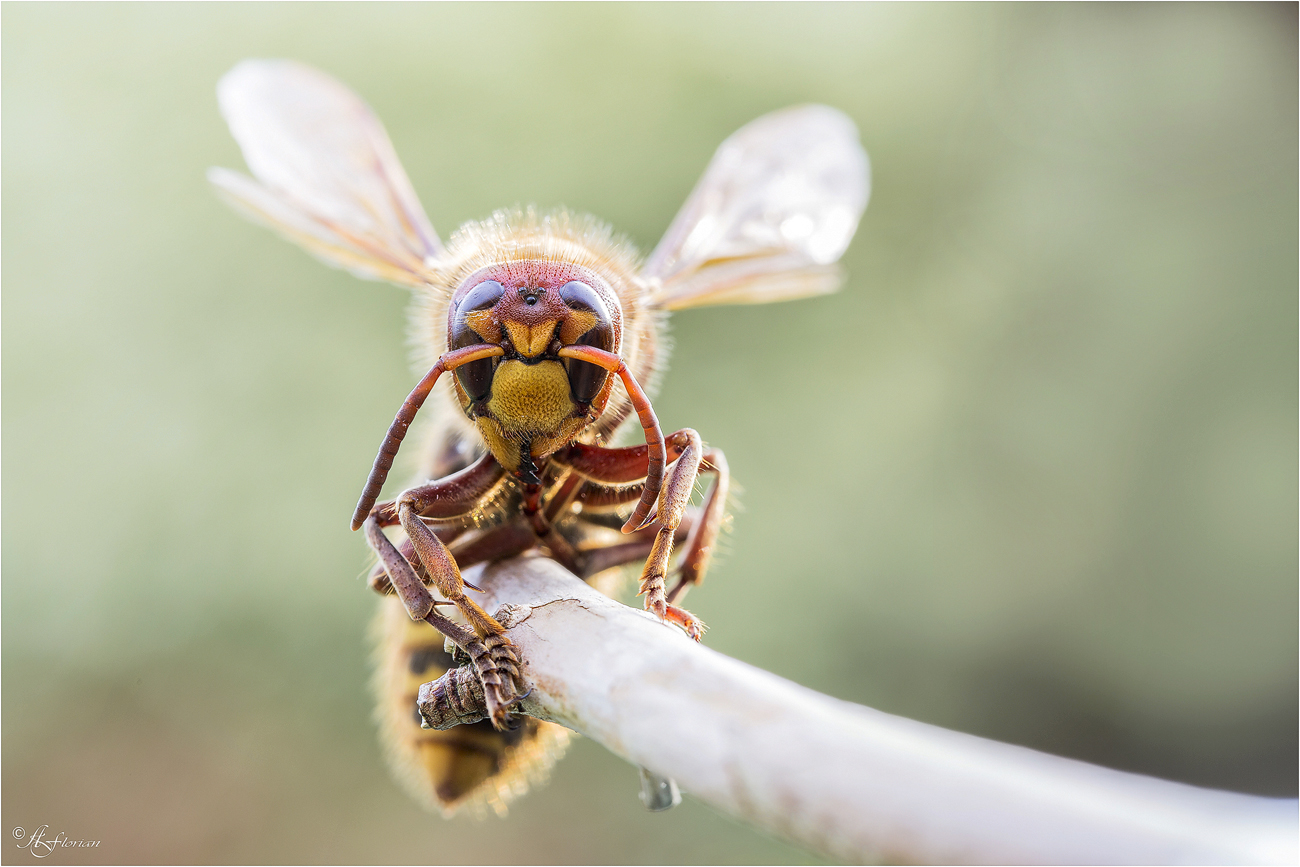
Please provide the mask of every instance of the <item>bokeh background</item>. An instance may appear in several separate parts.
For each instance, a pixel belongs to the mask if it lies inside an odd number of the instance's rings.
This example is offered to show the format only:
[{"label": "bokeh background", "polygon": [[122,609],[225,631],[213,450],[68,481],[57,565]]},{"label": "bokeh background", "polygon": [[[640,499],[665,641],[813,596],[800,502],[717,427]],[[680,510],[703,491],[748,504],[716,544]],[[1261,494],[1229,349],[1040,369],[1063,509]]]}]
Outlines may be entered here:
[{"label": "bokeh background", "polygon": [[368,554],[345,524],[381,433],[414,380],[403,339],[406,292],[329,270],[218,204],[203,180],[208,165],[244,165],[215,108],[215,80],[246,56],[297,57],[346,80],[376,107],[440,232],[509,204],[564,205],[601,215],[649,250],[726,134],[765,111],[808,100],[835,105],[856,119],[874,166],[874,197],[845,261],[851,278],[840,295],[783,306],[690,311],[674,318],[675,356],[656,405],[666,429],[692,425],[725,450],[744,493],[725,561],[691,598],[712,647],[843,699],[988,737],[1195,784],[1294,797],[1297,789],[1297,48],[1296,5],[146,5],[6,4],[3,11],[3,823],[102,842],[98,850],[61,850],[50,862],[798,862],[816,859],[691,802],[664,816],[640,808],[635,770],[590,742],[578,742],[544,791],[518,802],[507,821],[444,820],[421,813],[386,777],[370,720],[366,630],[375,603],[359,577]]}]

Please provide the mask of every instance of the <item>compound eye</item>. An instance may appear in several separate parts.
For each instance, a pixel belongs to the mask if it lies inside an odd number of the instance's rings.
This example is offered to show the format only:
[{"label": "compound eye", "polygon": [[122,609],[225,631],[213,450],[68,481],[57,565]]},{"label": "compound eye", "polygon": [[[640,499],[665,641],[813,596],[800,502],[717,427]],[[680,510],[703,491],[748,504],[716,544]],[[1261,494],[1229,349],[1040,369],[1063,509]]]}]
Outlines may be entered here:
[{"label": "compound eye", "polygon": [[[575,325],[570,326],[577,335],[566,342],[572,345],[588,345],[610,352],[614,351],[614,334],[612,321],[601,298],[590,286],[574,280],[562,287],[559,292],[561,299],[575,312],[569,321]],[[604,368],[585,362],[572,359],[565,359],[573,398],[578,403],[589,404],[600,392],[609,374]]]},{"label": "compound eye", "polygon": [[577,281],[571,281],[563,286],[559,291],[560,298],[573,310],[593,313],[599,321],[609,322],[610,318],[603,301],[593,288],[584,283]]},{"label": "compound eye", "polygon": [[[492,320],[489,312],[504,295],[504,287],[498,281],[485,281],[472,288],[459,303],[451,320],[449,349],[457,349],[476,344],[499,340],[499,327]],[[471,400],[478,401],[486,398],[489,394],[496,363],[495,357],[475,361],[458,367],[454,373]]]},{"label": "compound eye", "polygon": [[[459,302],[452,318],[452,348],[457,348],[491,338],[490,334],[482,333],[491,329],[487,327],[487,311],[494,307],[504,294],[503,285],[496,281],[485,281],[472,288]],[[474,332],[477,339],[465,343],[465,332]]]}]

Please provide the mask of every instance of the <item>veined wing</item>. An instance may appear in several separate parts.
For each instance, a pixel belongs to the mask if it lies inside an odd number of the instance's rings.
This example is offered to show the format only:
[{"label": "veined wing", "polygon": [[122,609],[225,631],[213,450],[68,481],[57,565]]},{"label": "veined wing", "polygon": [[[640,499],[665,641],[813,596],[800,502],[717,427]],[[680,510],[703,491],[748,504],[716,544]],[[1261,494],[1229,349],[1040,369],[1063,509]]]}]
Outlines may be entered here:
[{"label": "veined wing", "polygon": [[312,67],[286,60],[245,60],[228,72],[217,85],[220,107],[255,179],[226,169],[212,168],[207,176],[224,198],[243,214],[274,229],[329,264],[368,279],[381,279],[412,287],[423,284],[429,261],[441,257],[444,249],[429,222],[378,118],[353,91]]},{"label": "veined wing", "polygon": [[856,127],[847,116],[826,106],[804,105],[769,113],[742,128],[722,143],[695,189],[648,260],[642,274],[652,282],[651,302],[660,308],[673,309],[712,304],[778,301],[835,291],[842,279],[836,262],[849,243],[869,197],[870,171],[867,155],[859,143]]}]

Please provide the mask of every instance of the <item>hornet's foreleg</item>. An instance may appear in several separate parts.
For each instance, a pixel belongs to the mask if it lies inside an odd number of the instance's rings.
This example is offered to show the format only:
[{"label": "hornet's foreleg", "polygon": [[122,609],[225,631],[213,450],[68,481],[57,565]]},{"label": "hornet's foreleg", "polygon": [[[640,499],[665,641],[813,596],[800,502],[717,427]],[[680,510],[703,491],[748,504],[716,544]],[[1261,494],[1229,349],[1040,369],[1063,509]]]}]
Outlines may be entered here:
[{"label": "hornet's foreleg", "polygon": [[[641,593],[646,596],[645,607],[660,617],[678,624],[698,641],[704,630],[704,624],[688,612],[672,604],[689,586],[702,580],[724,518],[729,476],[725,459],[717,449],[705,453],[698,432],[684,428],[665,440],[665,456],[672,466],[658,499],[658,507],[643,526],[653,522],[659,527],[650,546],[641,579]],[[553,460],[597,484],[631,483],[638,480],[637,470],[648,469],[649,456],[646,447],[607,449],[578,444],[557,452]],[[714,473],[718,478],[697,519],[690,528],[680,579],[669,599],[665,589],[665,579],[674,544],[684,519],[699,471]],[[598,501],[620,496],[619,491],[593,493]],[[630,500],[636,488],[632,485],[624,495]]]},{"label": "hornet's foreleg", "polygon": [[[364,523],[368,542],[375,551],[392,586],[413,620],[425,620],[462,648],[471,659],[484,686],[494,726],[507,728],[507,709],[518,694],[519,661],[503,627],[465,595],[465,585],[456,562],[441,539],[422,521],[424,516],[448,517],[472,512],[504,471],[480,461],[458,474],[405,491],[395,502],[396,517],[405,531],[414,556],[408,560],[381,529],[381,514],[371,514]],[[436,612],[435,605],[454,604],[470,624],[468,629]],[[444,598],[436,601],[425,585],[426,578]]]}]

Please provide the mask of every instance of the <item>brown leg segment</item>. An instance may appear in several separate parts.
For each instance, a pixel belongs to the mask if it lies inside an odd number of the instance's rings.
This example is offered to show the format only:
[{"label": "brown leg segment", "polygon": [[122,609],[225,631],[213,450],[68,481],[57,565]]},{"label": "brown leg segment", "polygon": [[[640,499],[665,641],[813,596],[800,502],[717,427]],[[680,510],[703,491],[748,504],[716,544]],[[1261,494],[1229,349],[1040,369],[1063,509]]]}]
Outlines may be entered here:
[{"label": "brown leg segment", "polygon": [[[650,547],[641,579],[641,592],[646,596],[645,607],[664,619],[678,624],[698,641],[705,627],[696,617],[671,603],[683,595],[687,587],[702,580],[724,517],[729,477],[725,460],[720,451],[712,450],[705,456],[699,435],[693,430],[684,428],[665,439],[665,452],[670,461],[675,460],[659,498],[658,512],[654,515],[660,526]],[[607,449],[575,444],[557,453],[553,459],[593,482],[613,484],[635,482],[638,465],[650,455],[641,448]],[[700,470],[717,474],[717,480],[689,537],[680,580],[674,588],[671,600],[665,591],[665,579],[675,540]],[[577,500],[597,506],[609,505],[625,497],[630,499],[633,490],[596,490],[580,492]]]},{"label": "brown leg segment", "polygon": [[[577,574],[585,580],[602,571],[616,567],[644,560],[651,552],[660,527],[656,524],[634,534],[630,541],[581,552],[579,556],[580,566]],[[674,537],[676,542],[685,542],[697,516],[693,514],[696,510],[690,509],[686,514]]]},{"label": "brown leg segment", "polygon": [[464,585],[458,566],[445,545],[437,537],[418,517],[409,500],[404,496],[398,500],[399,517],[417,556],[433,584],[443,597],[457,606],[480,637],[503,633],[504,629],[475,603],[464,595]]},{"label": "brown leg segment", "polygon": [[[675,605],[689,587],[702,581],[725,516],[726,499],[729,486],[729,473],[725,457],[720,450],[711,450],[701,456],[702,444],[696,432],[687,428],[673,437],[686,436],[688,444],[673,469],[662,495],[659,516],[662,525],[641,577],[641,592],[646,595],[645,608],[678,625],[698,641],[705,628],[704,624],[688,612]],[[676,533],[699,471],[713,473],[716,479],[686,543],[686,551],[680,566],[680,578],[670,594],[664,594],[664,581]]]},{"label": "brown leg segment", "polygon": [[[402,496],[412,496],[419,502],[419,517],[446,520],[471,514],[504,475],[506,471],[489,452],[464,469],[450,475],[410,489]],[[379,521],[380,526],[392,526],[398,523],[396,500],[373,505],[369,514]]]},{"label": "brown leg segment", "polygon": [[720,449],[706,450],[698,472],[715,474],[715,481],[685,544],[685,552],[680,565],[678,581],[667,596],[667,602],[671,605],[680,601],[690,587],[702,582],[712,558],[713,550],[725,518],[727,496],[730,482],[729,469],[724,455]]},{"label": "brown leg segment", "polygon": [[560,533],[554,530],[551,522],[541,504],[542,489],[540,485],[528,484],[524,486],[523,512],[528,521],[537,540],[546,547],[552,558],[570,571],[577,571],[577,556],[572,546]]},{"label": "brown leg segment", "polygon": [[[422,618],[453,639],[470,657],[484,686],[490,716],[495,727],[502,730],[508,728],[508,708],[517,695],[515,687],[519,676],[518,659],[503,627],[479,606],[464,595],[464,583],[455,560],[441,541],[418,517],[413,499],[405,494],[398,500],[398,512],[402,525],[413,545],[417,557],[442,595],[457,607],[470,624],[472,632],[431,611]],[[459,633],[448,631],[447,624],[458,627]],[[394,579],[394,585],[401,593],[401,588]]]},{"label": "brown leg segment", "polygon": [[411,423],[441,375],[462,365],[479,359],[503,355],[504,351],[501,347],[483,344],[446,352],[410,393],[392,422],[381,445],[354,513],[351,525],[354,531],[361,527],[370,513]]},{"label": "brown leg segment", "polygon": [[[381,559],[372,569],[368,581],[370,587],[381,595],[388,595],[396,591],[390,580],[385,562]],[[414,549],[409,540],[404,540],[398,548],[401,557],[411,566],[420,582],[426,586],[431,582],[414,554]],[[450,539],[440,533],[439,538],[446,544],[450,544]],[[378,550],[373,542],[371,546],[373,550]],[[366,535],[369,541],[369,530]]]},{"label": "brown leg segment", "polygon": [[[620,448],[607,448],[579,443],[574,443],[552,454],[551,461],[571,470],[584,478],[609,485],[629,484],[646,481],[650,458],[650,449],[645,445]],[[664,440],[665,458],[669,464],[676,460],[691,441],[687,430],[672,433]]]},{"label": "brown leg segment", "polygon": [[522,687],[518,660],[513,651],[513,646],[503,634],[489,636],[482,640],[471,630],[432,610],[424,619],[437,630],[450,638],[469,656],[484,690],[488,713],[494,727],[501,731],[513,730],[508,717],[509,706],[519,694],[518,689]]},{"label": "brown leg segment", "polygon": [[[443,542],[424,522],[421,516],[448,517],[469,513],[502,474],[499,464],[481,460],[459,474],[406,491],[396,501],[397,518],[405,531],[415,556],[409,559],[384,535],[379,525],[383,514],[371,514],[364,523],[368,540],[378,555],[391,584],[413,620],[425,619],[462,647],[472,659],[486,690],[494,726],[505,727],[508,707],[515,695],[514,682],[518,675],[518,660],[501,626],[463,593],[465,586],[456,562]],[[426,577],[446,600],[460,610],[472,627],[469,631],[435,612],[433,598],[423,582]],[[443,628],[447,623],[457,627],[453,631]]]},{"label": "brown leg segment", "polygon": [[[412,489],[406,493],[416,495],[423,506],[420,515],[424,518],[449,520],[469,516],[504,475],[504,470],[489,453],[464,469],[448,476]],[[390,501],[372,506],[369,516],[380,528],[398,524],[397,501]],[[387,569],[382,561],[371,573],[369,581],[371,587],[382,594],[388,593],[392,586],[387,577]],[[401,554],[413,567],[418,577],[426,584],[431,580],[414,554],[413,544],[408,540],[401,545]],[[468,528],[456,525],[437,527],[433,531],[444,544],[449,544]],[[379,550],[371,539],[371,549]]]},{"label": "brown leg segment", "polygon": [[451,547],[452,554],[458,564],[466,568],[484,562],[494,562],[517,556],[536,545],[536,540],[530,528],[521,521],[514,521],[491,528],[472,538],[461,540]]},{"label": "brown leg segment", "polygon": [[421,620],[434,608],[434,600],[415,570],[394,544],[384,535],[376,518],[372,516],[363,525],[368,542],[378,557],[392,587],[398,595],[412,620]]},{"label": "brown leg segment", "polygon": [[[364,524],[367,538],[383,564],[393,587],[413,620],[424,620],[463,649],[471,659],[483,684],[493,725],[502,731],[508,728],[508,707],[517,694],[516,688],[519,678],[518,660],[508,639],[503,635],[504,629],[460,592],[459,597],[448,602],[436,601],[417,576],[416,571],[381,530],[375,518],[371,517]],[[497,628],[484,638],[472,630],[436,613],[435,605],[454,604],[464,612],[466,604],[479,612],[482,618]],[[452,590],[452,582],[446,574],[429,568],[429,562],[422,557],[429,538],[440,547],[441,543],[417,518],[415,522],[428,537],[415,542],[416,553],[444,596]],[[463,586],[453,559],[446,553],[445,561],[455,572],[455,581]],[[402,508],[401,513],[409,513],[409,508]]]},{"label": "brown leg segment", "polygon": [[552,525],[570,508],[576,497],[580,492],[585,481],[577,472],[569,472],[563,480],[555,489],[545,508],[545,517]]},{"label": "brown leg segment", "polygon": [[652,519],[650,513],[662,486],[666,461],[665,456],[665,443],[663,434],[648,398],[621,358],[615,354],[594,347],[582,345],[570,345],[562,348],[557,354],[563,358],[572,358],[594,364],[612,372],[620,377],[641,423],[648,448],[645,484],[640,501],[623,527],[623,532],[630,533],[647,525]]}]

